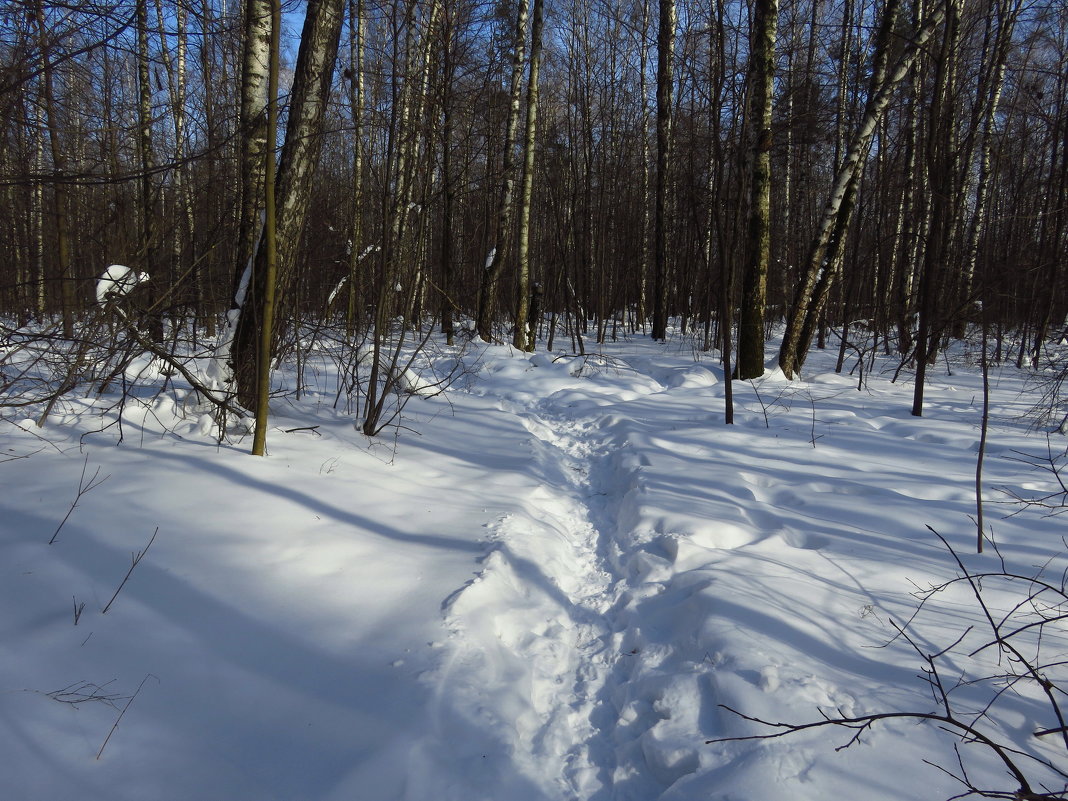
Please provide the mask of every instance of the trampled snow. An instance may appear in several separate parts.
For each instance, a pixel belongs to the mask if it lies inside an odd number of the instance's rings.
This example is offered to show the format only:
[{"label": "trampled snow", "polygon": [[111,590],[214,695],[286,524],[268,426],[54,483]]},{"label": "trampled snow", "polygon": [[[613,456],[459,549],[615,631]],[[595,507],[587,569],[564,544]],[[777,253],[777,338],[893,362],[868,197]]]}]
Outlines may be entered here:
[{"label": "trampled snow", "polygon": [[[0,424],[4,513],[0,520],[0,738],[2,798],[32,801],[155,799],[439,801],[728,801],[947,798],[963,786],[926,760],[958,773],[957,745],[975,786],[1015,789],[1002,767],[978,746],[912,720],[875,725],[846,750],[852,730],[821,728],[778,740],[706,742],[768,731],[734,713],[797,724],[829,716],[937,709],[917,652],[891,625],[911,621],[919,589],[953,578],[957,566],[927,526],[943,535],[973,570],[998,569],[998,554],[974,555],[975,471],[981,400],[980,372],[961,352],[930,376],[925,417],[911,417],[911,383],[890,380],[897,363],[887,358],[862,383],[816,353],[803,381],[790,382],[771,369],[762,380],[735,383],[736,426],[723,425],[723,374],[718,364],[680,337],[660,345],[638,336],[585,357],[482,346],[437,353],[468,368],[445,394],[410,399],[400,429],[370,440],[334,404],[329,364],[304,369],[313,383],[301,397],[275,399],[266,459],[247,455],[249,442],[218,443],[181,388],[125,404],[118,439],[117,407],[80,397],[60,406],[43,429],[11,418]],[[1023,373],[994,368],[993,419],[985,469],[988,519],[1007,567],[1022,574],[1061,570],[1063,522],[994,502],[1046,489],[1050,478],[1018,458],[1046,450],[1046,438],[1021,419],[1030,403]],[[956,586],[934,596],[910,625],[912,639],[932,653],[953,643],[981,614],[966,592]],[[1031,733],[1056,725],[1042,699],[1022,686],[1001,696],[991,730],[1016,748],[1045,748]],[[158,527],[158,534],[105,615],[102,610]],[[952,684],[975,665],[951,654]],[[94,475],[104,482],[78,496],[78,486]]]}]

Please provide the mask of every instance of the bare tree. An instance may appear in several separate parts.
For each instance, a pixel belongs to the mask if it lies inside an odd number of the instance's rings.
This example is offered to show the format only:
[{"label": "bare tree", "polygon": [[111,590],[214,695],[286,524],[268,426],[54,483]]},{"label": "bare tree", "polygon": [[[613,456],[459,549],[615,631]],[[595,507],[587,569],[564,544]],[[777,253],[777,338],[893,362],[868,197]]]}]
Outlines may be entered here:
[{"label": "bare tree", "polygon": [[518,267],[518,282],[513,345],[518,349],[534,351],[534,333],[528,330],[528,316],[530,309],[530,267],[529,262],[531,215],[531,206],[533,190],[538,100],[538,85],[542,54],[543,0],[533,0],[530,64],[529,70],[521,184],[517,263]]},{"label": "bare tree", "polygon": [[652,337],[662,341],[667,337],[669,278],[669,254],[668,231],[670,208],[670,171],[672,167],[672,149],[673,139],[672,120],[676,10],[674,0],[659,0],[659,14],[657,44],[656,101],[657,156],[655,192],[654,248],[654,289]]},{"label": "bare tree", "polygon": [[513,54],[507,123],[504,144],[500,199],[497,210],[494,246],[485,261],[480,283],[476,324],[479,335],[485,342],[493,341],[493,322],[496,310],[498,287],[504,268],[506,251],[511,237],[514,202],[515,168],[515,145],[519,122],[522,91],[522,79],[526,64],[526,45],[530,0],[519,0],[518,4],[513,45]]},{"label": "bare tree", "polygon": [[764,320],[767,297],[767,277],[770,258],[770,237],[772,113],[775,67],[775,46],[777,26],[778,0],[757,0],[754,5],[748,79],[749,100],[747,119],[750,141],[746,158],[750,191],[746,238],[746,259],[743,274],[743,293],[740,308],[738,347],[737,377],[743,379],[760,377],[764,371]]},{"label": "bare tree", "polygon": [[805,271],[799,285],[780,348],[779,364],[786,376],[792,378],[800,371],[835,279],[840,271],[845,240],[854,209],[862,161],[871,143],[878,121],[886,109],[897,86],[908,73],[921,50],[946,15],[944,2],[935,7],[916,31],[912,32],[892,68],[888,68],[890,50],[901,0],[887,0],[880,23],[868,98],[862,120],[838,169],[807,259]]},{"label": "bare tree", "polygon": [[[277,294],[280,304],[276,319],[281,322],[292,299],[290,292],[295,282],[297,263],[297,247],[305,226],[313,181],[318,161],[323,121],[338,47],[343,16],[343,0],[320,0],[308,4],[295,73],[285,138],[278,169],[277,188]],[[237,400],[246,408],[256,408],[260,337],[265,322],[264,305],[267,291],[267,245],[262,239],[250,271],[247,296],[236,325],[231,355]],[[271,341],[277,344],[279,332],[276,324]]]}]

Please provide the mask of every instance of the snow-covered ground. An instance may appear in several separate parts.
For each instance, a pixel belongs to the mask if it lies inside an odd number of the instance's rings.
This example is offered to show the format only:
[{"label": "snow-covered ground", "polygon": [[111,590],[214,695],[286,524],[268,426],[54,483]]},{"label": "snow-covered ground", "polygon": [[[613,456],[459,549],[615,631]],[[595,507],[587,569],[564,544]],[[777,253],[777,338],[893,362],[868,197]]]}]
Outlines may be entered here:
[{"label": "snow-covered ground", "polygon": [[[891,384],[895,361],[879,360],[867,381],[833,371],[833,354],[813,354],[804,381],[788,382],[773,370],[757,382],[735,382],[736,426],[723,425],[723,372],[681,336],[659,345],[639,335],[585,358],[472,345],[461,357],[469,370],[443,396],[411,399],[399,429],[369,441],[335,405],[329,366],[305,366],[306,394],[275,401],[266,459],[247,455],[248,441],[219,445],[179,390],[124,409],[121,431],[86,398],[59,406],[42,430],[10,413],[0,424],[0,633],[0,798],[29,801],[220,800],[595,801],[940,799],[962,792],[962,784],[927,761],[959,774],[958,745],[973,785],[1016,789],[995,759],[934,726],[907,719],[875,726],[844,751],[853,731],[823,728],[771,741],[706,742],[769,731],[723,708],[774,721],[800,722],[889,711],[938,712],[918,652],[892,628],[913,618],[919,589],[953,578],[958,568],[927,526],[944,535],[972,570],[999,570],[997,554],[974,555],[975,471],[981,404],[981,376],[962,351],[932,372],[924,418],[912,417],[908,376]],[[987,519],[1009,570],[1060,576],[1063,521],[993,502],[1044,489],[1053,478],[1019,461],[1019,453],[1045,454],[1047,440],[1020,419],[1031,403],[1024,376],[1007,366],[993,370],[992,420],[986,467]],[[966,586],[936,594],[909,626],[910,637],[928,654],[950,645],[981,616]],[[1057,725],[1043,699],[1021,683],[999,696],[989,731],[1018,748],[1043,748],[1031,732]],[[944,658],[947,686],[987,673],[959,647]],[[985,703],[979,689],[959,687],[964,710]],[[1063,649],[1050,626],[1045,654]],[[106,614],[101,613],[141,555]]]}]

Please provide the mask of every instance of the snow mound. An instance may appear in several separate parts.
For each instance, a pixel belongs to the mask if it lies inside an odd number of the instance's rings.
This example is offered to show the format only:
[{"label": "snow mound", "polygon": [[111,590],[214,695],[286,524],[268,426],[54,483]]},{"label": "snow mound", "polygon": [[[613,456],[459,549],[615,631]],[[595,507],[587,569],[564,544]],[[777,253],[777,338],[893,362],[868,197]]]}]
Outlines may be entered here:
[{"label": "snow mound", "polygon": [[97,280],[95,291],[97,304],[103,305],[126,296],[137,286],[150,280],[150,276],[144,272],[136,271],[126,265],[113,264],[108,267]]}]

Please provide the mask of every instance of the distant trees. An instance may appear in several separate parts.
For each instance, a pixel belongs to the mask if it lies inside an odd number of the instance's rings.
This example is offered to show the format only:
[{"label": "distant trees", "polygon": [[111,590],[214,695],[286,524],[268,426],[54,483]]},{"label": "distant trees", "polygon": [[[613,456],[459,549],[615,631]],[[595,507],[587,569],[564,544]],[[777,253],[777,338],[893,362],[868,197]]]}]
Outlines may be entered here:
[{"label": "distant trees", "polygon": [[[995,344],[1024,341],[1010,356],[1032,364],[1068,314],[1064,261],[1068,238],[1068,13],[1059,4],[996,0],[807,0],[708,3],[697,0],[616,0],[605,2],[321,0],[310,4],[296,64],[283,64],[278,110],[285,135],[278,163],[280,304],[276,354],[298,348],[300,322],[344,326],[348,343],[380,343],[368,411],[375,420],[398,335],[414,341],[437,324],[454,342],[468,323],[480,337],[531,347],[530,330],[576,347],[639,330],[665,339],[671,320],[702,349],[728,350],[737,332],[739,377],[759,375],[771,327],[785,325],[778,364],[796,377],[811,347],[848,339],[858,323],[920,374],[946,340],[984,315]],[[92,303],[91,281],[111,262],[126,263],[153,276],[142,300],[156,337],[182,330],[198,341],[212,334],[251,261],[255,280],[233,353],[239,402],[253,403],[262,257],[258,258],[266,160],[266,54],[268,1],[109,0],[75,5],[35,0],[0,7],[0,216],[14,222],[0,231],[0,310],[11,318],[53,320],[70,339]]]},{"label": "distant trees", "polygon": [[787,377],[793,377],[800,369],[819,325],[831,290],[843,265],[850,225],[857,202],[863,161],[868,153],[880,119],[898,85],[911,68],[917,55],[944,16],[944,11],[939,7],[910,35],[893,68],[888,70],[889,51],[894,37],[900,0],[887,0],[876,37],[871,76],[864,112],[838,167],[810,249],[805,271],[799,284],[780,350],[779,363]]}]

